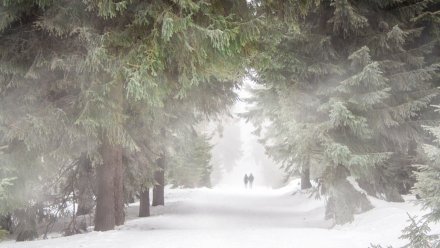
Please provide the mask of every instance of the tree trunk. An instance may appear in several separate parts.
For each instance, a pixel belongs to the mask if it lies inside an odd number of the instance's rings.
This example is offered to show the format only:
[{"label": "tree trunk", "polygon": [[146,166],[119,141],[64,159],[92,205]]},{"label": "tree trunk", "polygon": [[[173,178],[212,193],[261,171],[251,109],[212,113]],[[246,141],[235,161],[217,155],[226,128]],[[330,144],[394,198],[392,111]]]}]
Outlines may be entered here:
[{"label": "tree trunk", "polygon": [[387,186],[386,185],[384,190],[385,192],[386,200],[390,202],[404,202],[404,200],[401,194],[400,194],[398,189],[397,186],[391,185]]},{"label": "tree trunk", "polygon": [[13,230],[13,222],[12,215],[8,213],[9,214],[1,215],[0,216],[0,229],[6,230],[7,231],[11,233]]},{"label": "tree trunk", "polygon": [[[114,135],[106,130],[102,130],[102,141],[101,154],[103,161],[103,165],[98,168],[97,180],[98,182],[98,190],[96,211],[95,220],[95,231],[104,231],[114,229],[114,225],[122,225],[125,219],[124,208],[123,176],[122,147]],[[111,116],[116,123],[112,124],[119,128],[123,128],[123,83],[119,82],[116,82],[107,96],[112,104],[110,106]]]},{"label": "tree trunk", "polygon": [[17,234],[16,239],[16,241],[20,242],[21,241],[28,241],[36,239],[38,236],[37,228],[36,211],[35,207],[28,207],[30,208],[16,210],[15,215],[18,221],[18,224],[16,228],[15,233]]},{"label": "tree trunk", "polygon": [[93,191],[91,181],[92,183],[93,177],[91,162],[85,153],[81,155],[79,162],[78,175],[78,207],[76,215],[85,215],[91,213],[95,204]]},{"label": "tree trunk", "polygon": [[164,205],[164,194],[165,174],[165,163],[163,155],[162,157],[161,157],[157,160],[157,164],[159,168],[154,174],[154,178],[156,182],[156,183],[153,189],[153,199],[152,206]]},{"label": "tree trunk", "polygon": [[95,217],[95,231],[105,231],[114,229],[115,223],[115,182],[114,184],[116,164],[119,160],[118,157],[119,153],[117,149],[112,145],[110,143],[107,137],[103,137],[103,143],[101,149],[101,153],[103,160],[103,164],[98,167],[97,172],[97,201]]},{"label": "tree trunk", "polygon": [[150,205],[149,188],[145,188],[147,189],[143,189],[140,193],[140,202],[139,213],[139,217],[146,217],[150,216]]},{"label": "tree trunk", "polygon": [[301,188],[302,190],[311,188],[312,186],[311,182],[310,181],[310,168],[308,167],[303,167],[301,173]]},{"label": "tree trunk", "polygon": [[115,154],[117,161],[115,161],[116,163],[115,168],[114,183],[114,187],[115,193],[114,191],[115,203],[115,222],[116,226],[123,225],[125,221],[124,202],[124,192],[123,183],[124,169],[122,161],[122,149],[120,146],[116,148]]},{"label": "tree trunk", "polygon": [[135,203],[135,197],[133,192],[130,192],[127,197],[127,201],[129,204],[134,203]]}]

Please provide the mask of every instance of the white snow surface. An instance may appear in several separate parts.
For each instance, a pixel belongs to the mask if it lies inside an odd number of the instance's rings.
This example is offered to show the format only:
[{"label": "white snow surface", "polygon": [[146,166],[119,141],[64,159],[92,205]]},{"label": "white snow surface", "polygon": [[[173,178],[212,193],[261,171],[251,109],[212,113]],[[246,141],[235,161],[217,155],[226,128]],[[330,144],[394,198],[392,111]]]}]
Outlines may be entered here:
[{"label": "white snow surface", "polygon": [[[357,215],[354,222],[340,226],[333,226],[333,222],[324,220],[324,201],[311,198],[306,193],[297,191],[297,181],[279,190],[256,188],[251,190],[226,188],[203,189],[171,189],[167,190],[165,207],[152,207],[152,217],[137,218],[138,204],[131,205],[127,210],[127,223],[116,230],[105,232],[92,232],[73,236],[26,242],[7,241],[0,243],[0,248],[54,248],[58,247],[73,248],[85,247],[104,248],[133,248],[138,247],[161,248],[306,248],[367,248],[371,243],[376,244],[402,246],[407,241],[398,239],[402,228],[407,225],[407,213],[420,216],[423,214],[418,206],[414,206],[409,198],[406,203],[390,203],[371,198],[375,208],[365,213]],[[440,226],[433,226],[433,232],[440,233]]]}]

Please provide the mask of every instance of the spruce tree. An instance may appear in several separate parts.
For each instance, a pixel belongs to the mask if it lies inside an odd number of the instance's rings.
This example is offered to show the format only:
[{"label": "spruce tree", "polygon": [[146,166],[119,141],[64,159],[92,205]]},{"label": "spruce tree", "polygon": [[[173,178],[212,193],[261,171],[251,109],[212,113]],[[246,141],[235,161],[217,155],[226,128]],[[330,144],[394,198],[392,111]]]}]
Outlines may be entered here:
[{"label": "spruce tree", "polygon": [[312,177],[318,180],[323,192],[328,196],[327,214],[336,218],[336,224],[352,220],[352,214],[370,208],[366,198],[351,185],[359,183],[369,194],[392,201],[401,201],[400,193],[408,192],[411,185],[412,164],[415,158],[415,146],[423,140],[424,136],[420,131],[420,124],[430,120],[429,105],[436,99],[438,92],[433,83],[437,75],[437,56],[431,55],[439,38],[426,33],[433,32],[432,23],[420,20],[437,5],[424,1],[409,2],[391,1],[372,2],[360,1],[336,0],[332,1],[306,1],[297,9],[306,11],[292,11],[294,3],[261,2],[260,6],[273,16],[270,28],[276,34],[263,38],[260,44],[261,51],[256,58],[251,76],[258,85],[250,102],[255,104],[245,116],[263,130],[263,140],[266,144],[269,154],[284,165],[287,170],[298,174],[310,167]]},{"label": "spruce tree", "polygon": [[417,220],[417,217],[409,216],[410,225],[406,227],[402,230],[402,234],[399,238],[409,240],[409,244],[404,247],[411,248],[424,248],[439,247],[440,243],[439,235],[434,235],[430,234],[429,220]]},{"label": "spruce tree", "polygon": [[[54,167],[78,159],[83,153],[87,153],[96,169],[97,185],[96,230],[108,230],[124,222],[124,204],[123,179],[127,165],[123,159],[144,149],[146,141],[152,138],[159,140],[156,135],[139,141],[129,134],[130,117],[149,115],[154,112],[156,117],[167,112],[164,108],[167,101],[182,100],[205,87],[216,87],[228,97],[228,91],[235,85],[228,83],[240,77],[239,72],[244,66],[243,56],[258,34],[258,20],[248,20],[246,1],[230,2],[215,1],[211,4],[190,1],[145,3],[141,1],[64,1],[38,1],[16,2],[7,1],[2,4],[1,34],[2,44],[2,97],[1,130],[2,146],[8,146],[8,151],[3,158],[9,159],[26,149],[29,160],[24,164],[38,170],[42,159]],[[140,128],[152,124],[156,127],[166,125],[172,118],[158,118],[164,122],[147,118],[148,122],[141,123]],[[202,98],[192,106],[202,107],[206,100]],[[223,102],[213,101],[213,108],[219,108]],[[24,162],[10,160],[11,167]],[[27,184],[32,181],[17,174]],[[160,129],[156,129],[147,134],[158,133]]]}]

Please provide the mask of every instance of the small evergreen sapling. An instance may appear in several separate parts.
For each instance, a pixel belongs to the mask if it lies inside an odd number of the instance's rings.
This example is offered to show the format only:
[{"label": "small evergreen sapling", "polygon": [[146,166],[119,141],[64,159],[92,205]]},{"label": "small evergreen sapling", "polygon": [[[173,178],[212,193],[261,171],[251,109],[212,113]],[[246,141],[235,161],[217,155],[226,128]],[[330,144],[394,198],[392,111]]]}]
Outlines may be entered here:
[{"label": "small evergreen sapling", "polygon": [[417,220],[416,216],[413,217],[408,214],[410,225],[406,227],[402,230],[402,234],[400,237],[401,239],[405,239],[410,241],[410,243],[403,247],[408,248],[436,248],[440,247],[440,243],[439,236],[434,234],[430,234],[431,230],[429,226],[430,221],[426,219],[422,218]]},{"label": "small evergreen sapling", "polygon": [[[417,216],[412,216],[408,214],[409,220],[408,218],[409,225],[402,230],[402,235],[398,238],[410,241],[401,248],[440,248],[440,242],[439,235],[435,234],[430,234],[431,230],[429,226],[430,221],[426,218],[422,218],[418,219]],[[384,248],[383,246],[379,245],[371,244],[370,248]],[[387,246],[387,248],[394,248],[391,246]]]}]

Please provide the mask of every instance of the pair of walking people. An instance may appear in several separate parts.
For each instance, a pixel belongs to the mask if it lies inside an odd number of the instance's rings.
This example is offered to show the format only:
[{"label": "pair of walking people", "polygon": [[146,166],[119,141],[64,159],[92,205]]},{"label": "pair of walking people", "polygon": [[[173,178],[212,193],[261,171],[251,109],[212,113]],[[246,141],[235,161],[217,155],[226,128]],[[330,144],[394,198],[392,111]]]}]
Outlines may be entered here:
[{"label": "pair of walking people", "polygon": [[249,176],[246,174],[245,173],[244,180],[245,188],[248,188],[249,185],[249,188],[252,188],[254,179],[254,177],[252,173],[250,173]]}]

